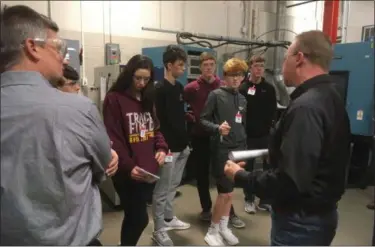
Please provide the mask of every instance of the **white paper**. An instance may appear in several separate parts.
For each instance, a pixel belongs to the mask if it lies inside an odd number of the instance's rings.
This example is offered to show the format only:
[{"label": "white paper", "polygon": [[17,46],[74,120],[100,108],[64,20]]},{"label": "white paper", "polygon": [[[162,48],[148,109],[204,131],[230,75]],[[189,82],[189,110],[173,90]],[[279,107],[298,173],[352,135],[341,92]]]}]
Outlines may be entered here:
[{"label": "white paper", "polygon": [[139,168],[139,169],[144,176],[145,174],[147,182],[149,183],[153,183],[158,180],[160,179],[160,177],[145,170],[141,168]]},{"label": "white paper", "polygon": [[363,111],[362,110],[358,110],[357,113],[357,117],[356,118],[357,120],[362,121],[363,119]]},{"label": "white paper", "polygon": [[107,82],[106,77],[101,77],[100,80],[100,100],[103,101],[104,101],[107,90],[106,85],[107,87]]},{"label": "white paper", "polygon": [[228,158],[233,161],[243,161],[267,155],[268,153],[268,149],[259,149],[255,150],[251,150],[237,151],[233,151],[229,153],[229,157]]}]

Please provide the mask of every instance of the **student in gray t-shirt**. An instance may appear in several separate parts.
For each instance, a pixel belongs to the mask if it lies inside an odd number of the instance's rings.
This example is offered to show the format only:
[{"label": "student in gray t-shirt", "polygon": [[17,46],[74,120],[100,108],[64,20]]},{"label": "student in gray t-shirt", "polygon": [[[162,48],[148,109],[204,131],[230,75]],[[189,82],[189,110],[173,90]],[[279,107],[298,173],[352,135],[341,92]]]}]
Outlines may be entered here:
[{"label": "student in gray t-shirt", "polygon": [[55,23],[26,6],[12,6],[1,11],[1,32],[8,35],[1,35],[1,59],[0,63],[1,75],[1,245],[86,245],[101,244],[96,240],[102,229],[102,208],[98,184],[108,175],[116,173],[118,157],[111,150],[110,142],[96,107],[89,99],[72,94],[62,93],[50,84],[62,77],[63,59],[66,52],[66,47],[63,40],[57,37],[58,28]]}]

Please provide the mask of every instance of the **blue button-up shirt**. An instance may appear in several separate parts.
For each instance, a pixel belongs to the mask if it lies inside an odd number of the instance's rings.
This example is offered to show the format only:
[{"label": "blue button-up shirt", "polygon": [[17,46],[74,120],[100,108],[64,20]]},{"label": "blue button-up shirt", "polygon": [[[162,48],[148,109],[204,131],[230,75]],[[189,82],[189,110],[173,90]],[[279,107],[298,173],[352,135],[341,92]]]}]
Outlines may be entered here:
[{"label": "blue button-up shirt", "polygon": [[102,212],[101,201],[98,185],[105,177],[105,169],[111,158],[109,139],[95,104],[86,97],[58,91],[38,72],[6,72],[1,74],[1,245],[86,245],[100,234],[102,227]]}]

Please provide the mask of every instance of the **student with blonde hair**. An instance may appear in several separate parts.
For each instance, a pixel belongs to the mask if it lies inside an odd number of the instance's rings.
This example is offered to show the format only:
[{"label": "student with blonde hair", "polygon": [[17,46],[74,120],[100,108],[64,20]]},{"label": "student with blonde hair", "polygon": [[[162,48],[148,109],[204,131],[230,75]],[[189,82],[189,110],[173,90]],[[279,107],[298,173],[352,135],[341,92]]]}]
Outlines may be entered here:
[{"label": "student with blonde hair", "polygon": [[218,193],[212,216],[211,224],[205,237],[207,244],[211,246],[222,245],[234,245],[238,244],[239,240],[228,227],[229,216],[232,203],[232,194],[234,187],[234,183],[224,175],[224,167],[230,151],[246,149],[246,134],[244,124],[246,109],[246,98],[238,92],[238,88],[243,80],[248,69],[246,62],[237,58],[232,58],[226,62],[223,68],[225,85],[211,92],[208,97],[206,104],[201,114],[201,123],[204,128],[211,133],[212,163],[213,168],[212,170],[216,180]]}]

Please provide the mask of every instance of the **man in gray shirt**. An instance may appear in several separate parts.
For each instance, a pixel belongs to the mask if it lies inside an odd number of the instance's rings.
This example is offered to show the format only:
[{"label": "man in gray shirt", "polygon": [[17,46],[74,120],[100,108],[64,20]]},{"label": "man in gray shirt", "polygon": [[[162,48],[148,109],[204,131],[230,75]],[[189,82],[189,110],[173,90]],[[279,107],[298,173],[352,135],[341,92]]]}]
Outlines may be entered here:
[{"label": "man in gray shirt", "polygon": [[102,230],[102,210],[98,184],[105,179],[105,175],[112,175],[116,172],[118,157],[111,150],[110,142],[95,105],[87,98],[72,94],[61,93],[50,84],[63,76],[63,59],[67,49],[63,41],[57,37],[58,28],[55,23],[26,6],[12,6],[1,11],[1,57],[0,61],[1,77],[1,245],[92,245]]}]

